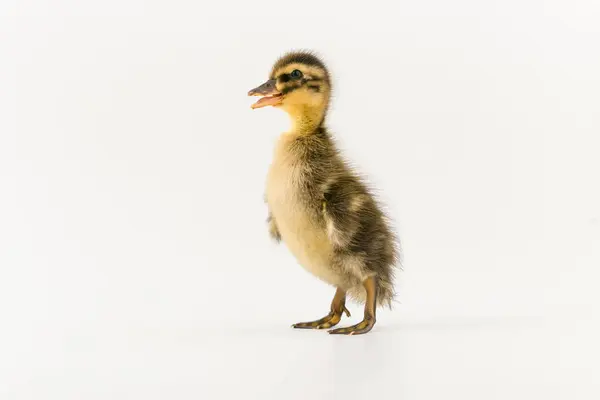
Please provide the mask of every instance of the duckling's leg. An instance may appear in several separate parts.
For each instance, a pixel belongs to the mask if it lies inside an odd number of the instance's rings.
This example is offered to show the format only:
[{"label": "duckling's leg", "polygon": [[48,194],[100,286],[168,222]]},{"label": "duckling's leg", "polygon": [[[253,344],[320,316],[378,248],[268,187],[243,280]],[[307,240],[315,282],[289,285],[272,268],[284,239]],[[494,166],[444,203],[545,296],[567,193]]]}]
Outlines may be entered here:
[{"label": "duckling's leg", "polygon": [[377,289],[374,277],[371,277],[366,279],[363,284],[366,290],[366,301],[363,321],[355,325],[344,328],[340,328],[328,331],[331,334],[344,334],[355,335],[367,333],[372,329],[376,321],[376,305]]},{"label": "duckling's leg", "polygon": [[325,329],[337,325],[340,321],[343,313],[345,312],[348,317],[350,317],[350,313],[345,306],[346,293],[343,289],[338,288],[332,301],[330,314],[316,321],[296,323],[292,325],[293,328],[308,329]]}]

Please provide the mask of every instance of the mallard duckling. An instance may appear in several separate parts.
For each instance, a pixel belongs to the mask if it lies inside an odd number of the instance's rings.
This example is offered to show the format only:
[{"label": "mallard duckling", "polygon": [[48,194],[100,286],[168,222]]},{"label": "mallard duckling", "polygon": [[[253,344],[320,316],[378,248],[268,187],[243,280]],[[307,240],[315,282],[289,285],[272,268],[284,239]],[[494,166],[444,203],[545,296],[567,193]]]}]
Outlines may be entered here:
[{"label": "mallard duckling", "polygon": [[253,109],[270,106],[284,110],[289,114],[292,124],[290,131],[281,135],[276,143],[273,160],[268,173],[265,198],[268,206],[268,224],[270,235],[277,241],[283,240],[301,265],[317,277],[337,288],[328,315],[315,321],[293,324],[293,328],[326,329],[339,324],[343,313],[350,314],[346,306],[346,296],[365,304],[363,321],[353,326],[330,330],[330,334],[364,334],[372,329],[376,321],[376,308],[381,305],[391,305],[394,296],[393,283],[394,272],[398,258],[397,242],[386,217],[365,184],[343,159],[324,125],[331,94],[330,75],[324,63],[311,52],[292,52],[281,57],[273,66],[268,80],[247,94],[262,97],[252,105]]}]

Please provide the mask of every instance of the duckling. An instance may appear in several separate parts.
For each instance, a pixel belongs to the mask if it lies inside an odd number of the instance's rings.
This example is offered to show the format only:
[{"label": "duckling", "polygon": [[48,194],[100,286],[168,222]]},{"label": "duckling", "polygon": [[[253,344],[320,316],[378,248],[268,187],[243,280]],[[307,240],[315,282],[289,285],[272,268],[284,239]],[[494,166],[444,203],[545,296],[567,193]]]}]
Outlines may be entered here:
[{"label": "duckling", "polygon": [[325,125],[331,94],[331,81],[329,72],[324,62],[312,52],[301,51],[287,53],[276,61],[266,82],[248,92],[248,96],[262,96],[251,108],[256,109],[269,106],[284,110],[291,119],[291,129],[278,138],[267,177],[265,197],[268,210],[268,228],[271,236],[276,242],[283,241],[301,265],[317,277],[336,288],[329,312],[325,317],[314,321],[296,323],[291,327],[306,329],[327,329],[339,324],[344,313],[349,317],[350,313],[346,307],[346,296],[364,305],[364,319],[356,325],[329,330],[331,334],[359,335],[369,332],[375,324],[377,308],[385,305],[391,307],[394,296],[394,275],[399,256],[398,243],[389,221],[364,181],[348,164],[338,149]]}]

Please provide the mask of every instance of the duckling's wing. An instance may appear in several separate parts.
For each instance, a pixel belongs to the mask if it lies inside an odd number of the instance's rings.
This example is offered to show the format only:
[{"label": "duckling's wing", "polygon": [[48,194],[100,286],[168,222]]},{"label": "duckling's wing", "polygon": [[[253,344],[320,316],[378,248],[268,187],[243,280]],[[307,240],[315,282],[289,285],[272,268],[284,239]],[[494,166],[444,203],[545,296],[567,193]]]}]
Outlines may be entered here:
[{"label": "duckling's wing", "polygon": [[363,184],[355,177],[348,175],[346,176],[339,176],[329,179],[323,190],[323,213],[328,236],[332,244],[337,247],[342,248],[349,246],[364,223],[370,212],[365,206],[369,203],[371,198]]}]

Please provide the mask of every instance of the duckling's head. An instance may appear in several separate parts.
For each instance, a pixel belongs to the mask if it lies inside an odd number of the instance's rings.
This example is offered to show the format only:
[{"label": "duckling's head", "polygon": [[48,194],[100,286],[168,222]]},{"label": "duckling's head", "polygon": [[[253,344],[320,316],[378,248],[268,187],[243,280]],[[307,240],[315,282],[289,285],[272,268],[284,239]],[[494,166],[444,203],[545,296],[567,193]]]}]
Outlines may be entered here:
[{"label": "duckling's head", "polygon": [[269,106],[282,109],[288,113],[292,119],[295,129],[304,130],[313,129],[321,125],[325,117],[329,104],[331,85],[328,72],[324,63],[313,53],[303,51],[288,53],[275,62],[268,81],[249,91],[248,96],[262,96],[259,100],[252,105],[253,109]]}]

